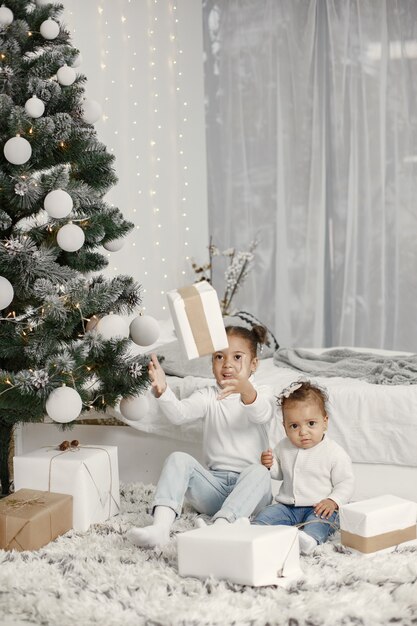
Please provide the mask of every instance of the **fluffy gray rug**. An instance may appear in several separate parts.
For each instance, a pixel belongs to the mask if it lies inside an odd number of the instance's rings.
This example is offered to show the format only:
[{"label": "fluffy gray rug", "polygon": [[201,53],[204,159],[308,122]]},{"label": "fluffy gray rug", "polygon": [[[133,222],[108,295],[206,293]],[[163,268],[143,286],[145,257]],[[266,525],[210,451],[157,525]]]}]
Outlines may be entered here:
[{"label": "fluffy gray rug", "polygon": [[[400,624],[406,626],[417,623],[417,547],[404,547],[395,552],[367,557],[353,555],[341,547],[336,536],[334,541],[318,548],[313,556],[301,558],[305,577],[287,590],[276,587],[252,588],[211,579],[204,581],[191,578],[182,578],[177,575],[175,538],[164,550],[141,550],[134,547],[124,538],[125,531],[133,525],[144,525],[152,520],[147,511],[152,499],[153,487],[136,484],[122,486],[122,503],[121,514],[102,525],[96,525],[85,533],[70,532],[37,552],[0,552],[0,624],[31,623],[39,625],[80,626],[100,625],[105,626],[194,626],[207,625],[264,626],[281,625],[294,626],[377,625]],[[194,527],[194,513],[188,511],[174,526],[176,533]]]}]

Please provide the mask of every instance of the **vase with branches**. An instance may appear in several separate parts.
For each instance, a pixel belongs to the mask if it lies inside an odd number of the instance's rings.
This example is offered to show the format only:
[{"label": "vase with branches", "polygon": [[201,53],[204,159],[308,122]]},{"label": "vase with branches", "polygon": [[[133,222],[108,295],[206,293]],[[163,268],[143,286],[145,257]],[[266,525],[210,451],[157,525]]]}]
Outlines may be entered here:
[{"label": "vase with branches", "polygon": [[233,314],[232,304],[234,297],[245,281],[253,266],[253,262],[255,257],[254,252],[258,244],[256,238],[251,242],[247,251],[231,248],[221,251],[213,243],[211,236],[208,248],[209,256],[208,264],[198,264],[193,260],[192,265],[197,281],[205,280],[213,285],[213,266],[216,257],[222,257],[227,260],[227,264],[224,274],[224,285],[223,294],[220,300],[221,311],[224,316]]}]

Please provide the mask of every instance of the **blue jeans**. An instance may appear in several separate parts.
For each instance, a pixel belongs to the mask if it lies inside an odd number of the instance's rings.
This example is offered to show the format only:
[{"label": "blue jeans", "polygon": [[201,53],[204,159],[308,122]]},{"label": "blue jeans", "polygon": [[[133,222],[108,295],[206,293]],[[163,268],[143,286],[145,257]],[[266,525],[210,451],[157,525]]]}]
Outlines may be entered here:
[{"label": "blue jeans", "polygon": [[293,526],[307,522],[315,521],[317,523],[310,523],[300,527],[305,533],[313,537],[319,544],[323,543],[328,539],[329,535],[335,532],[335,528],[325,522],[329,522],[336,525],[338,520],[338,515],[337,510],[325,521],[320,521],[320,518],[315,515],[313,507],[309,506],[304,507],[300,506],[288,505],[280,503],[276,503],[268,506],[258,514],[252,523],[259,525],[284,525]]},{"label": "blue jeans", "polygon": [[153,508],[160,505],[172,508],[176,514],[180,515],[184,500],[191,504],[197,511],[211,516],[215,519],[221,517],[233,522],[240,517],[248,517],[255,511],[259,511],[270,503],[272,499],[270,473],[262,464],[254,464],[247,467],[240,473],[226,470],[207,470],[189,454],[181,452],[173,452],[165,461],[157,487],[153,504]]}]

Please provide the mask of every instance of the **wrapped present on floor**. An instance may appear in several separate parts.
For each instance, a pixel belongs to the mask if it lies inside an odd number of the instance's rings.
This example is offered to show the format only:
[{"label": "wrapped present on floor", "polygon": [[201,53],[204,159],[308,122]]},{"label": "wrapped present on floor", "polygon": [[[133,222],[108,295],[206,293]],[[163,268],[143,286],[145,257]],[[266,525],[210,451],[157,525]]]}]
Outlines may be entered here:
[{"label": "wrapped present on floor", "polygon": [[36,489],[73,495],[73,529],[81,531],[87,530],[92,523],[102,523],[112,516],[119,513],[120,503],[117,446],[92,446],[79,446],[62,451],[52,447],[44,447],[28,453],[14,457],[14,481],[16,490],[21,488]]},{"label": "wrapped present on floor", "polygon": [[168,302],[176,333],[183,350],[189,359],[200,357],[229,347],[217,293],[207,281],[202,281],[194,285],[167,292]]},{"label": "wrapped present on floor", "polygon": [[73,499],[71,495],[26,489],[21,489],[1,500],[0,501],[0,548],[6,550],[36,550],[44,546],[72,528],[73,508],[72,510]]},{"label": "wrapped present on floor", "polygon": [[392,495],[383,495],[366,500],[350,503],[340,507],[340,518],[341,540],[342,544],[353,549],[366,554],[390,548],[404,542],[416,539],[417,503]]},{"label": "wrapped present on floor", "polygon": [[302,576],[299,560],[299,550],[298,531],[295,527],[246,525],[239,524],[216,524],[182,533],[177,536],[178,554],[178,568],[180,576],[190,576],[204,579],[211,576],[238,584],[256,586],[274,585],[285,586]]}]

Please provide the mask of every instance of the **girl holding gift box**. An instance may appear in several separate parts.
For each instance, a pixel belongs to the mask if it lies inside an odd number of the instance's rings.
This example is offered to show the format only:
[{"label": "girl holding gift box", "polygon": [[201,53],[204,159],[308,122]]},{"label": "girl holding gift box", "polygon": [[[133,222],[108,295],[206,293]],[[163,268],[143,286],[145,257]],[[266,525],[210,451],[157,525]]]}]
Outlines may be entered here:
[{"label": "girl holding gift box", "polygon": [[[300,549],[303,554],[308,554],[319,544],[324,542],[335,527],[339,506],[348,502],[353,492],[354,480],[351,460],[342,447],[327,437],[326,433],[328,421],[326,409],[327,392],[307,381],[293,383],[278,396],[278,404],[282,409],[284,427],[287,437],[280,441],[273,453],[270,448],[261,454],[261,461],[264,466],[271,469],[271,477],[283,481],[279,493],[274,497],[277,502],[268,506],[258,514],[252,523],[268,525],[301,525],[304,529],[299,531]],[[319,518],[326,520],[320,523]]]},{"label": "girl holding gift box", "polygon": [[154,524],[144,528],[134,528],[127,532],[128,538],[138,546],[151,547],[163,545],[169,541],[170,528],[176,517],[180,515],[185,498],[199,512],[211,516],[214,523],[234,522],[237,518],[247,517],[272,501],[270,475],[268,469],[259,462],[260,454],[269,443],[269,429],[275,410],[275,403],[272,391],[268,386],[256,387],[251,377],[258,366],[257,345],[265,342],[266,330],[263,326],[255,326],[250,330],[243,327],[231,326],[226,328],[229,348],[214,353],[212,359],[212,370],[217,384],[194,392],[189,398],[178,400],[167,384],[164,371],[153,353],[149,367],[153,393],[157,398],[162,411],[171,422],[177,425],[203,418],[203,451],[206,468],[185,452],[174,452],[166,460],[157,486],[153,506]]}]

